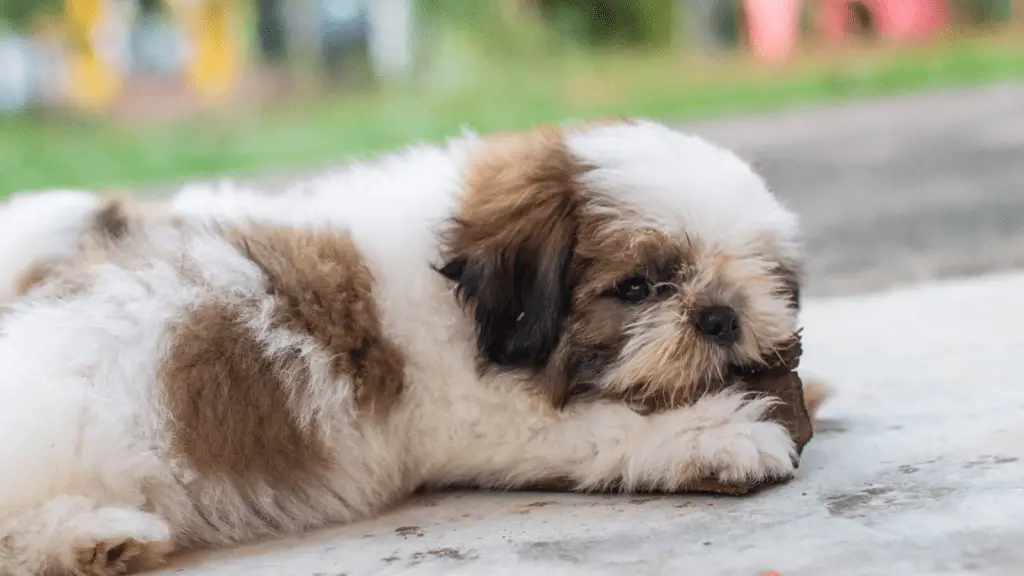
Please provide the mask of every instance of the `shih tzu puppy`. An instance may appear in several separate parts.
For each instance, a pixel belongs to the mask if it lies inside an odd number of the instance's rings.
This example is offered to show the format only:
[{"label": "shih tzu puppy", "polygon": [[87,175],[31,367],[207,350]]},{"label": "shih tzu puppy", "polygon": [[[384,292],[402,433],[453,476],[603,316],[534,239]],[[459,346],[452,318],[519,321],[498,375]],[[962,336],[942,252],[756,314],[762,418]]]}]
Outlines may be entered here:
[{"label": "shih tzu puppy", "polygon": [[[461,485],[506,489],[558,481],[576,490],[682,491],[706,480],[742,484],[785,480],[794,473],[794,444],[783,426],[764,417],[774,400],[722,386],[737,369],[757,365],[797,331],[795,296],[800,265],[796,221],[745,163],[726,150],[655,123],[636,120],[457,138],[442,147],[421,146],[314,182],[303,190],[277,197],[199,192],[126,217],[123,204],[66,194],[68,209],[42,226],[61,233],[26,249],[25,258],[1,260],[12,294],[1,319],[0,468],[0,574],[117,574],[153,566],[178,549],[234,544],[367,517],[422,487]],[[0,216],[25,225],[11,205]]]}]

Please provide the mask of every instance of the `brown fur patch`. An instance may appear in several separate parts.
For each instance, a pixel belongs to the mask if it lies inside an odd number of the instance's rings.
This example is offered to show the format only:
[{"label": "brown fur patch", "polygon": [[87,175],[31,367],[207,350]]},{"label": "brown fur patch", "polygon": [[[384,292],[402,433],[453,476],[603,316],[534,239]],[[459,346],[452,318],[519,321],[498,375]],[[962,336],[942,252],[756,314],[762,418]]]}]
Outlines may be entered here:
[{"label": "brown fur patch", "polygon": [[63,261],[45,260],[34,262],[17,276],[14,282],[14,292],[17,297],[23,296],[38,286],[57,275],[62,267],[66,265]]},{"label": "brown fur patch", "polygon": [[38,269],[39,275],[35,284],[26,287],[22,295],[32,292],[49,298],[60,299],[67,298],[79,294],[88,289],[94,277],[93,273],[88,264],[83,262],[64,261],[45,262]]},{"label": "brown fur patch", "polygon": [[227,474],[237,478],[259,478],[271,485],[287,485],[323,468],[328,461],[328,449],[313,432],[299,427],[288,404],[290,390],[303,387],[306,374],[298,353],[273,361],[267,358],[262,345],[245,322],[240,311],[230,304],[213,302],[202,306],[188,314],[174,329],[171,348],[160,368],[160,379],[164,388],[170,414],[172,450],[185,457],[199,474]]},{"label": "brown fur patch", "polygon": [[[578,202],[576,178],[584,168],[568,151],[561,130],[545,127],[532,132],[489,136],[481,151],[470,160],[464,178],[465,190],[460,210],[443,236],[446,262],[440,272],[456,282],[457,294],[471,307],[476,320],[479,352],[485,363],[510,367],[538,368],[544,365],[561,335],[562,323],[570,307],[568,270],[576,234]],[[557,403],[564,394],[563,383],[541,379],[534,382],[551,384],[544,392]]]},{"label": "brown fur patch", "polygon": [[[576,179],[584,169],[567,149],[562,132],[558,129],[545,127],[532,132],[493,135],[489,137],[481,152],[472,158],[464,175],[464,195],[456,223],[446,238],[448,251],[459,254],[471,250],[478,253],[495,252],[525,244],[539,250],[546,239],[540,232],[561,232],[559,238],[574,231],[561,231],[558,227],[573,226],[578,203]],[[514,220],[495,220],[500,217]]]},{"label": "brown fur patch", "polygon": [[114,241],[124,238],[129,232],[132,222],[132,208],[133,202],[130,197],[119,195],[112,195],[103,198],[101,206],[94,217],[89,230],[96,236]]},{"label": "brown fur patch", "polygon": [[400,396],[404,385],[404,358],[399,348],[385,336],[381,318],[373,292],[375,280],[352,240],[346,233],[288,228],[267,225],[227,230],[227,237],[242,253],[263,271],[268,292],[277,298],[278,304],[272,321],[275,326],[311,336],[328,350],[334,374],[351,379],[359,406],[376,413],[385,414]]}]

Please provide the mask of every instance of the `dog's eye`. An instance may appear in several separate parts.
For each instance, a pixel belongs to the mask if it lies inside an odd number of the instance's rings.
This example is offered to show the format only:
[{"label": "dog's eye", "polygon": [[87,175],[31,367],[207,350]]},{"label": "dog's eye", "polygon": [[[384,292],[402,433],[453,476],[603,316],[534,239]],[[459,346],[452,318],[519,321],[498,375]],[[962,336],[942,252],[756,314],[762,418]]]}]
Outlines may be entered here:
[{"label": "dog's eye", "polygon": [[627,302],[635,303],[640,302],[647,298],[651,293],[651,284],[647,278],[639,275],[635,275],[621,280],[616,283],[614,290],[615,295],[619,298]]}]

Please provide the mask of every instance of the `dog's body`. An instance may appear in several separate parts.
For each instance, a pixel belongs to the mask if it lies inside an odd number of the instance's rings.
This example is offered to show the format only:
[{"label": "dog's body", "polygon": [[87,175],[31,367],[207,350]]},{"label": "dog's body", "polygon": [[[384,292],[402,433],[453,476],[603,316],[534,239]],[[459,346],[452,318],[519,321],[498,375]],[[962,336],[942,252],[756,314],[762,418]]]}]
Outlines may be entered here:
[{"label": "dog's body", "polygon": [[[466,485],[507,488],[557,481],[579,490],[682,490],[708,478],[731,484],[786,479],[794,469],[793,443],[782,425],[761,419],[773,401],[727,390],[710,393],[734,366],[757,363],[795,334],[794,280],[799,269],[795,222],[745,164],[727,152],[649,122],[624,122],[455,141],[443,148],[422,147],[320,182],[309,194],[275,197],[181,195],[165,216],[118,231],[115,245],[100,245],[91,257],[64,259],[4,312],[0,345],[1,468],[9,478],[0,489],[0,574],[28,575],[44,570],[107,575],[158,563],[174,549],[229,544],[365,517],[423,486]],[[645,416],[637,404],[660,406]]]}]

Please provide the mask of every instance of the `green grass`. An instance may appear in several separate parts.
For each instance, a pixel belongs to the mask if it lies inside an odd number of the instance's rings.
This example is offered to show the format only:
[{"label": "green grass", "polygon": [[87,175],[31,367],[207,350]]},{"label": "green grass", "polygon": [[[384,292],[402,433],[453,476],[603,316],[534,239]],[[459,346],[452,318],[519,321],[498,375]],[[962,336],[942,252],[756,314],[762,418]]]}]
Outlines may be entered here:
[{"label": "green grass", "polygon": [[694,62],[667,55],[580,55],[558,58],[542,63],[490,65],[483,63],[464,63],[471,74],[453,74],[453,85],[435,86],[420,94],[395,89],[336,100],[320,100],[257,113],[211,113],[209,117],[175,124],[122,125],[96,120],[54,119],[40,115],[0,118],[0,196],[18,190],[54,187],[133,187],[218,173],[284,170],[329,163],[422,140],[435,140],[457,133],[462,125],[485,131],[526,127],[539,122],[625,114],[680,120],[694,117],[773,109],[801,104],[1024,77],[1024,45],[1011,39],[958,41],[938,47],[863,51],[826,57],[810,56],[782,69],[765,69],[741,59]]}]

